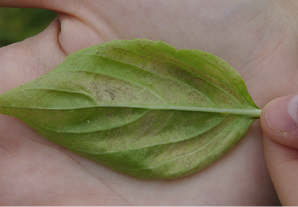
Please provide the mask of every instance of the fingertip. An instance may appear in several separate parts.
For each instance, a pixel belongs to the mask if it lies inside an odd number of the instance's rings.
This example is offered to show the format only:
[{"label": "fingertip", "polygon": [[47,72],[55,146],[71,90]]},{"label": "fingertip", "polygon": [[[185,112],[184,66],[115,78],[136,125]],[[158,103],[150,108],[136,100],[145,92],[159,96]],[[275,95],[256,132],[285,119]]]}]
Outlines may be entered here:
[{"label": "fingertip", "polygon": [[297,129],[297,108],[298,96],[285,96],[287,97],[282,97],[274,100],[268,103],[264,108],[263,116],[262,117],[265,122],[264,123],[273,131],[277,133],[282,133],[291,132]]},{"label": "fingertip", "polygon": [[291,95],[276,99],[268,103],[263,109],[261,114],[260,121],[263,131],[268,137],[277,142],[283,145],[296,148],[298,147],[298,123],[297,125],[298,120],[297,113],[298,99],[298,95]]}]

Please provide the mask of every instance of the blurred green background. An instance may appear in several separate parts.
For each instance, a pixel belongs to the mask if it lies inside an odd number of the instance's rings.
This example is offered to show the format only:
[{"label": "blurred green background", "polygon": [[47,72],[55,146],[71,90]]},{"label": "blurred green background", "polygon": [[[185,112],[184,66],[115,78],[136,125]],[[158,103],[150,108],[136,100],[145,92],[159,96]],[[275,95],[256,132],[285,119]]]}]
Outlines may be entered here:
[{"label": "blurred green background", "polygon": [[27,38],[35,35],[39,33],[45,29],[57,16],[55,12],[47,10],[39,9],[35,9],[13,8],[7,8],[1,7],[0,10],[0,47],[16,42],[21,41]]}]

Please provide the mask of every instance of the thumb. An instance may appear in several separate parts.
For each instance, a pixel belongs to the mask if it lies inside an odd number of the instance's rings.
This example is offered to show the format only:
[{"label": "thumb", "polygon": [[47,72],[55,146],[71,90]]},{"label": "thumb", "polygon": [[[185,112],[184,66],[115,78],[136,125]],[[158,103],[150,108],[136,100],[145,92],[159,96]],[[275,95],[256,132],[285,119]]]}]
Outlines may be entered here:
[{"label": "thumb", "polygon": [[264,108],[261,115],[260,120],[263,131],[264,143],[264,150],[265,158],[270,175],[279,198],[282,205],[298,205],[298,123],[298,119],[297,115],[298,109],[298,95],[291,95],[276,99],[268,103]]}]

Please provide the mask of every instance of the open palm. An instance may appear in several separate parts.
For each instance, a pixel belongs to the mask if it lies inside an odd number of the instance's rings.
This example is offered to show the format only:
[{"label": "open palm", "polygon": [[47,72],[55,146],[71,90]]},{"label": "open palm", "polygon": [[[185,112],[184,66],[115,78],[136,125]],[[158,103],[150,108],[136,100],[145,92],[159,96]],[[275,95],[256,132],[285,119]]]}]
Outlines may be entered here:
[{"label": "open palm", "polygon": [[[180,49],[198,49],[213,53],[230,63],[245,79],[250,93],[258,106],[262,107],[272,99],[298,91],[297,78],[297,46],[297,38],[292,26],[296,23],[292,13],[293,6],[270,1],[180,1],[134,0],[118,1],[114,0],[62,1],[55,0],[45,1],[0,0],[0,6],[19,6],[44,8],[58,11],[58,18],[44,31],[36,36],[21,42],[0,49],[0,94],[47,73],[64,61],[66,56],[78,50],[97,44],[115,39],[147,38],[153,40],[162,40]],[[190,176],[173,180],[143,180],[116,172],[104,166],[72,153],[68,150],[45,139],[23,122],[13,117],[0,115],[0,205],[177,205],[270,205],[279,204],[266,167],[263,154],[261,129],[257,121],[253,124],[245,137],[227,154],[211,166]]]}]

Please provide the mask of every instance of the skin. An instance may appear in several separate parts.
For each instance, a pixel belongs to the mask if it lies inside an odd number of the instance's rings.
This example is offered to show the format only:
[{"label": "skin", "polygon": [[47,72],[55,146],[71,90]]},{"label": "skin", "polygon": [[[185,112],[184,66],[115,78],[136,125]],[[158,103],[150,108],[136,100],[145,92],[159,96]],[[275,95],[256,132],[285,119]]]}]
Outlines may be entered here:
[{"label": "skin", "polygon": [[[198,49],[213,53],[230,63],[245,79],[249,91],[258,106],[262,108],[273,99],[295,93],[298,89],[297,80],[298,51],[297,44],[297,1],[205,1],[127,0],[123,1],[107,0],[62,0],[40,1],[28,0],[0,0],[0,6],[44,8],[58,12],[58,18],[44,31],[36,36],[0,49],[0,94],[47,73],[59,65],[71,53],[90,46],[115,39],[147,38],[153,40],[162,40],[180,49]],[[280,142],[275,130],[267,127],[268,122],[263,111],[261,122],[264,131],[263,136],[259,121],[254,122],[246,135],[232,150],[211,166],[190,176],[173,180],[142,180],[113,171],[104,166],[74,154],[44,138],[23,122],[13,117],[0,115],[0,180],[0,205],[7,205],[279,205],[279,199],[282,205],[298,204],[294,182],[298,179],[294,170],[297,156],[289,157],[294,162],[287,162],[287,168],[280,168],[281,163],[285,162],[284,156],[291,152],[295,154],[297,150],[284,146],[286,142]],[[267,115],[275,110],[272,106]]]}]

